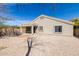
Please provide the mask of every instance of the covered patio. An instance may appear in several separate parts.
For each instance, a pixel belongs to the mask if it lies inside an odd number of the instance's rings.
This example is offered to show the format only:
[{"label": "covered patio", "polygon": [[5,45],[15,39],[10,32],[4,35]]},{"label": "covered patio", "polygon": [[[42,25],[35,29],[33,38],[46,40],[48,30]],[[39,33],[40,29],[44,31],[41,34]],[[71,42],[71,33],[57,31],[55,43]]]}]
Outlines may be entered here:
[{"label": "covered patio", "polygon": [[36,33],[36,30],[38,26],[26,26],[26,33],[32,33],[30,34]]},{"label": "covered patio", "polygon": [[39,25],[33,24],[26,24],[24,25],[23,25],[19,28],[21,28],[21,32],[26,33],[32,34],[36,33],[38,26]]}]

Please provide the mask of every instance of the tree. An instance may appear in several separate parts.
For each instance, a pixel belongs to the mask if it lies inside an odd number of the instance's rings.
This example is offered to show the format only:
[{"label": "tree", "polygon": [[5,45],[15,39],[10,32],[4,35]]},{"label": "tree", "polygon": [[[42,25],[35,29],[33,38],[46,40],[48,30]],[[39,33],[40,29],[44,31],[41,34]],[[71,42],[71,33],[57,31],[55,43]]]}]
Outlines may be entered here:
[{"label": "tree", "polygon": [[27,43],[27,46],[28,50],[26,54],[26,56],[29,56],[32,50],[33,49],[37,49],[43,51],[45,51],[43,49],[39,49],[39,46],[44,46],[44,43],[40,42],[42,41],[39,41],[37,36],[39,35],[34,35],[36,36],[29,36],[25,42]]},{"label": "tree", "polygon": [[74,22],[73,23],[75,29],[78,29],[79,27],[79,18],[76,18],[70,21]]},{"label": "tree", "polygon": [[[12,18],[7,17],[3,16],[0,16],[0,34],[1,36],[3,32],[4,32],[8,35],[8,32],[10,36],[10,34],[14,34],[14,27],[10,26],[11,25],[6,25],[5,23],[10,20],[15,20]],[[9,12],[8,5],[10,4],[6,4],[0,3],[0,13],[4,13],[4,14]],[[10,28],[9,29],[9,27],[10,27]],[[3,30],[4,28],[4,31]],[[8,30],[7,31],[7,29],[8,29]],[[9,30],[10,29],[12,30]],[[13,31],[13,32],[12,33],[12,31]]]},{"label": "tree", "polygon": [[72,20],[72,21],[75,26],[79,26],[79,18],[76,18]]},{"label": "tree", "polygon": [[[0,3],[0,13],[8,13],[9,9],[8,11],[8,5],[10,4],[4,3]],[[1,26],[5,26],[5,24],[4,23],[9,20],[13,20],[7,17],[1,16],[0,17],[0,28]]]},{"label": "tree", "polygon": [[33,43],[32,45],[33,41],[33,38],[29,37],[27,40],[28,50],[26,54],[26,56],[29,56],[30,53],[32,48]]},{"label": "tree", "polygon": [[73,22],[74,30],[73,28],[74,32],[73,30],[74,34],[73,32],[74,36],[79,37],[79,33],[78,35],[79,31],[79,18],[75,18],[75,19],[70,20]]}]

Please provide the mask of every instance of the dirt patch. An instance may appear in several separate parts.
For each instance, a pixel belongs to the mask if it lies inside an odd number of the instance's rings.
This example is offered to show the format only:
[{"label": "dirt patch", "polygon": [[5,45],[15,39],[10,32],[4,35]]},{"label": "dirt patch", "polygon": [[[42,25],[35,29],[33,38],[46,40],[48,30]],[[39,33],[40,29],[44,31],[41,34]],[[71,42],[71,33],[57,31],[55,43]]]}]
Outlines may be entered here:
[{"label": "dirt patch", "polygon": [[[33,44],[30,54],[30,56],[64,56],[62,55],[67,56],[73,55],[76,56],[74,55],[78,56],[79,54],[79,39],[72,36],[60,36],[46,35],[30,35],[31,37],[35,37],[34,41],[33,39]],[[28,47],[27,42],[27,37],[30,37],[26,35],[24,35],[21,37],[22,36],[16,37],[8,37],[4,39],[4,38],[0,40],[0,46],[5,46],[0,48],[4,50],[2,50],[0,51],[0,55],[4,56],[8,55],[6,56],[25,56],[28,50],[27,51]],[[7,45],[7,49],[6,47]]]},{"label": "dirt patch", "polygon": [[0,51],[7,48],[8,47],[0,46]]}]

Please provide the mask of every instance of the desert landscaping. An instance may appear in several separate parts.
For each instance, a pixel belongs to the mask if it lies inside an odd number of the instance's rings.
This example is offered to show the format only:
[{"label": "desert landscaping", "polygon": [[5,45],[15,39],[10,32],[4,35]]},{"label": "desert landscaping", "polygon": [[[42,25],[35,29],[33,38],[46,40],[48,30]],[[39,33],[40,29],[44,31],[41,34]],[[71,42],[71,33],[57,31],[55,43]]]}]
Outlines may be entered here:
[{"label": "desert landscaping", "polygon": [[[78,5],[74,4],[75,5],[71,4],[64,4],[58,3],[60,4],[44,3],[46,4],[38,3],[34,4],[30,3],[31,4],[24,3],[26,4],[18,3],[20,4],[16,3],[12,4],[5,3],[7,4],[0,4],[0,56],[79,56],[79,17],[77,17],[79,13],[78,13],[79,11],[78,6],[79,8],[79,3]],[[41,7],[43,8],[40,8]]]},{"label": "desert landscaping", "polygon": [[79,55],[79,39],[73,36],[57,36],[45,34],[35,34],[31,35],[30,33],[30,35],[26,34],[22,34],[22,35],[14,37],[6,37],[0,38],[0,56],[25,56],[28,50],[27,43],[27,38],[30,37],[34,37],[32,46],[29,56],[63,56],[61,55],[66,56],[71,55],[72,57],[72,55],[76,56]]}]

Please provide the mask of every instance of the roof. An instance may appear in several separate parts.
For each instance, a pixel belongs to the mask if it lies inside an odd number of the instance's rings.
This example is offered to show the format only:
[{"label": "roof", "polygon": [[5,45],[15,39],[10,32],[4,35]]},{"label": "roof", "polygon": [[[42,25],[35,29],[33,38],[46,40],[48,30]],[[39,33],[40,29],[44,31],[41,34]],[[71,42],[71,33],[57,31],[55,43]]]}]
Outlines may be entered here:
[{"label": "roof", "polygon": [[73,23],[69,21],[57,18],[45,15],[41,15],[39,16],[34,20],[32,22],[36,21],[36,20],[41,17],[50,18],[48,19],[53,20],[61,22],[68,24],[73,25]]},{"label": "roof", "polygon": [[22,24],[22,26],[29,26],[38,25],[35,23],[29,23],[25,24]]},{"label": "roof", "polygon": [[57,18],[52,17],[45,15],[41,15],[36,18],[31,22],[27,24],[22,24],[22,26],[27,26],[38,25],[34,23],[33,22],[37,20],[39,19],[37,18],[45,17],[46,18],[50,18],[48,19],[53,20],[65,23],[71,25],[73,25],[73,23],[69,21]]}]

